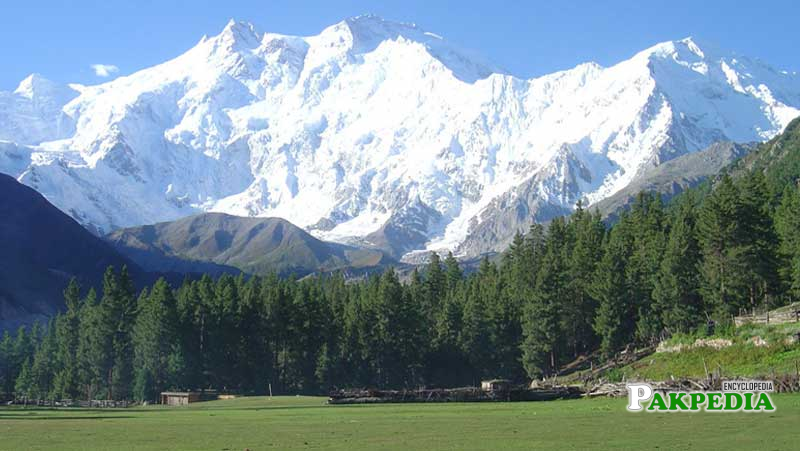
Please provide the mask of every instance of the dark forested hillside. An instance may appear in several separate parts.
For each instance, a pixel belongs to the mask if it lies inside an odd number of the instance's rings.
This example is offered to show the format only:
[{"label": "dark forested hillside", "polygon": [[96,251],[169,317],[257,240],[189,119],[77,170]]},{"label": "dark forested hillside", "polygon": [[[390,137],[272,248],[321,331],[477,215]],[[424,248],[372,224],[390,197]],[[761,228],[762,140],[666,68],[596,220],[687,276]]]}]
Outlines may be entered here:
[{"label": "dark forested hillside", "polygon": [[17,322],[31,322],[32,318],[44,319],[56,313],[63,303],[61,293],[72,276],[87,285],[99,282],[106,267],[110,265],[121,266],[127,264],[133,269],[134,265],[118,253],[109,245],[90,233],[69,216],[60,211],[34,190],[18,182],[11,176],[0,174],[0,331],[3,325],[12,325]]},{"label": "dark forested hillside", "polygon": [[[443,260],[433,253],[428,264],[402,284],[393,268],[362,281],[347,282],[341,274],[302,278],[222,276],[215,280],[209,276],[172,287],[163,279],[137,295],[126,273],[106,272],[102,292],[82,290],[72,282],[65,292],[67,311],[47,325],[6,335],[0,342],[3,391],[30,397],[94,397],[152,399],[163,389],[210,387],[264,393],[269,383],[279,393],[315,393],[343,386],[412,387],[474,384],[484,377],[502,377],[520,381],[551,375],[577,356],[598,350],[609,357],[631,344],[652,344],[677,332],[706,331],[710,318],[718,329],[731,327],[732,316],[742,311],[775,307],[799,300],[798,121],[781,136],[762,146],[710,182],[686,191],[665,206],[659,194],[641,192],[613,226],[606,227],[599,214],[578,206],[572,215],[517,235],[497,264],[484,259],[477,271],[465,274],[451,255]],[[784,171],[794,163],[797,172]]]}]

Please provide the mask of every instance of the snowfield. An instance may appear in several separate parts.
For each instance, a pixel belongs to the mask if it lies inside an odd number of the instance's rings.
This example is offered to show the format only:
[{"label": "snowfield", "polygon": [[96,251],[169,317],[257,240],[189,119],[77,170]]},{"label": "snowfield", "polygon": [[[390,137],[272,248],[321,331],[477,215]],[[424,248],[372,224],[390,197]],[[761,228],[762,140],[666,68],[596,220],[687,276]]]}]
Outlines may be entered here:
[{"label": "snowfield", "polygon": [[[493,239],[500,243],[526,223],[571,210],[578,199],[593,203],[627,186],[644,169],[724,139],[743,142],[769,139],[799,114],[799,75],[776,70],[756,60],[726,52],[689,38],[657,44],[610,68],[591,63],[534,79],[521,79],[417,26],[390,22],[374,16],[360,16],[335,24],[316,36],[302,37],[263,33],[250,24],[231,21],[218,36],[202,38],[196,46],[171,61],[96,86],[60,85],[33,74],[13,92],[0,92],[0,169],[42,193],[54,204],[100,234],[122,227],[166,221],[207,210],[237,215],[282,217],[327,240],[368,244],[384,243],[398,256],[426,249],[451,249],[464,256],[491,249],[463,248],[465,239],[501,212],[514,207],[513,221],[493,226]],[[522,209],[514,200],[524,188],[528,194]]]}]

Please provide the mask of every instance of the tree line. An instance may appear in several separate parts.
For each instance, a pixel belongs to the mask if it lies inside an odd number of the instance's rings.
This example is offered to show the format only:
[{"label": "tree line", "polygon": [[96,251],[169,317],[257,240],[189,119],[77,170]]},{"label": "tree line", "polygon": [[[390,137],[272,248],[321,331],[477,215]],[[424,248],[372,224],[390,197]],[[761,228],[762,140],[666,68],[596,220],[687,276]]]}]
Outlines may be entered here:
[{"label": "tree line", "polygon": [[554,375],[561,366],[579,356],[597,350],[607,358],[630,344],[649,344],[676,332],[690,332],[705,328],[711,318],[723,327],[742,310],[777,306],[799,300],[799,195],[797,182],[783,188],[769,182],[760,171],[734,180],[725,175],[713,188],[687,190],[665,206],[659,195],[642,193],[611,227],[579,203],[572,216],[554,219],[547,227],[536,223],[525,235],[517,234],[508,250],[496,262],[484,257],[477,269],[466,274],[452,254],[441,260],[435,252],[426,266],[402,278],[393,268],[356,282],[339,275],[301,278],[222,276],[215,280],[207,276],[172,287],[163,279],[137,294],[126,270],[106,270],[101,290],[84,292],[73,279],[64,292],[66,309],[44,326],[24,327],[0,339],[0,390],[16,396],[43,399],[121,399],[154,400],[162,390],[211,388],[265,394],[269,383],[275,393],[319,393],[339,387],[400,387],[469,385],[494,376],[520,381]]}]

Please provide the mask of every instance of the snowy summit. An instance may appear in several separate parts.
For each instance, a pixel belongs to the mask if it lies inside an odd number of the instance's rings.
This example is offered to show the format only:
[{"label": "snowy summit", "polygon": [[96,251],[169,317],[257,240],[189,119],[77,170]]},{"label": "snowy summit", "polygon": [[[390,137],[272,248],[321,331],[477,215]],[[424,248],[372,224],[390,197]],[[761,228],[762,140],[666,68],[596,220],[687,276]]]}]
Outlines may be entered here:
[{"label": "snowy summit", "polygon": [[[94,86],[60,86],[34,74],[12,92],[0,92],[0,170],[35,188],[61,209],[100,234],[117,228],[171,220],[202,211],[285,218],[324,239],[381,246],[399,257],[427,249],[450,249],[466,256],[500,248],[523,222],[548,219],[571,210],[578,199],[595,202],[625,187],[647,168],[722,140],[743,141],[768,140],[799,114],[799,75],[771,69],[760,61],[722,51],[689,38],[658,44],[608,68],[591,63],[534,79],[517,79],[484,59],[414,25],[390,22],[374,16],[360,16],[332,25],[316,36],[300,37],[261,32],[250,23],[230,21],[218,36],[202,38],[197,45],[173,60]],[[482,236],[481,244],[467,244],[469,236]]]}]

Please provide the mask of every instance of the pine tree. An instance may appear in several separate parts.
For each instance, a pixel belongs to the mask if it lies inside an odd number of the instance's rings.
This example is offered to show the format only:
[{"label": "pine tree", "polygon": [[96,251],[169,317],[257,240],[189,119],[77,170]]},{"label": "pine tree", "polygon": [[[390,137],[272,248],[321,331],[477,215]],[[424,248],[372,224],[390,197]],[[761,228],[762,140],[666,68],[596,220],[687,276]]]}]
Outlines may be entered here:
[{"label": "pine tree", "polygon": [[210,308],[210,317],[215,319],[209,328],[209,366],[214,369],[215,385],[230,387],[235,386],[235,376],[237,369],[236,353],[228,351],[237,349],[240,337],[238,329],[240,321],[239,312],[240,297],[235,279],[228,273],[219,278],[214,286],[214,293]]},{"label": "pine tree", "polygon": [[12,394],[16,377],[16,372],[13,363],[13,340],[8,330],[4,331],[2,339],[0,339],[0,394]]},{"label": "pine tree", "polygon": [[521,379],[525,373],[522,363],[522,350],[520,346],[522,339],[522,326],[521,321],[524,306],[531,299],[533,291],[533,282],[536,276],[535,265],[530,258],[531,254],[525,246],[525,240],[519,232],[515,236],[511,245],[504,254],[498,272],[498,283],[497,296],[488,306],[492,328],[492,340],[496,355],[496,376],[508,379]]},{"label": "pine tree", "polygon": [[391,268],[383,273],[379,287],[379,296],[378,300],[382,327],[381,334],[382,357],[385,379],[393,385],[411,387],[419,381],[422,357],[419,353],[417,332],[420,322],[419,314],[410,298],[401,285],[394,270]]},{"label": "pine tree", "polygon": [[523,310],[524,318],[522,325],[523,341],[521,346],[523,367],[531,378],[553,374],[558,370],[558,344],[562,332],[560,327],[561,303],[567,296],[568,277],[565,257],[567,253],[567,226],[563,220],[557,219],[550,224],[545,243],[545,251],[537,271],[536,281],[530,296],[525,302]]},{"label": "pine tree", "polygon": [[592,295],[599,301],[599,306],[595,316],[594,329],[601,340],[600,349],[605,356],[610,357],[633,338],[634,326],[634,313],[626,283],[626,263],[629,253],[628,244],[623,230],[616,227],[611,231],[605,247],[604,255],[598,266],[591,290]]},{"label": "pine tree", "polygon": [[[209,324],[209,309],[214,297],[213,293],[212,280],[208,275],[204,275],[199,281],[193,282],[185,279],[177,294],[178,333],[180,337],[180,346],[184,353],[185,365],[185,377],[184,384],[189,387],[197,388],[208,386],[204,373],[207,368],[207,347]],[[141,304],[141,298],[137,304]]]},{"label": "pine tree", "polygon": [[665,252],[653,291],[654,309],[660,316],[662,324],[671,332],[688,332],[703,320],[703,307],[700,292],[700,281],[698,270],[701,260],[699,245],[696,239],[696,220],[694,206],[694,198],[690,195],[684,195],[677,201],[676,212],[672,222]]},{"label": "pine tree", "polygon": [[799,264],[799,187],[795,185],[791,187],[786,187],[782,195],[780,204],[775,213],[775,226],[779,241],[778,253],[780,258],[779,271],[785,290],[785,297],[792,301],[798,301],[799,295],[799,275],[801,271]]},{"label": "pine tree", "polygon": [[38,331],[40,327],[38,321],[31,327],[30,331],[24,326],[20,326],[18,330],[14,341],[13,352],[18,365],[22,364],[26,358],[32,358],[35,351],[39,335],[40,335]]},{"label": "pine tree", "polygon": [[114,361],[113,344],[113,336],[114,332],[107,308],[98,302],[93,288],[88,294],[80,311],[80,325],[77,356],[79,378],[82,384],[86,399],[96,399],[99,395],[108,394],[110,376]]},{"label": "pine tree", "polygon": [[30,371],[37,344],[37,339],[39,326],[37,322],[29,329],[24,326],[19,327],[15,336],[12,347],[11,356],[11,373],[9,377],[9,383],[11,386],[11,391],[19,392],[21,390],[16,386],[20,383],[19,378],[23,376],[22,369],[26,370],[21,387],[23,388],[24,396],[31,397],[34,386]]},{"label": "pine tree", "polygon": [[459,344],[461,353],[465,355],[473,371],[473,384],[482,378],[492,376],[489,372],[493,351],[491,344],[490,327],[485,298],[482,294],[482,283],[487,282],[481,273],[486,273],[487,269],[483,267],[489,264],[487,260],[483,259],[479,271],[479,275],[470,276],[468,284],[462,315],[462,326],[459,332]]},{"label": "pine tree", "polygon": [[78,363],[77,358],[81,307],[80,288],[77,282],[73,277],[64,292],[66,311],[56,319],[56,359],[59,369],[54,378],[53,385],[54,397],[60,399],[74,399],[79,396],[78,375]]},{"label": "pine tree", "polygon": [[242,297],[239,308],[241,343],[237,352],[239,353],[240,367],[239,375],[243,388],[247,390],[253,390],[261,387],[269,379],[269,363],[272,359],[270,355],[267,334],[269,330],[265,325],[261,290],[263,285],[261,280],[255,277],[249,279],[241,289]]},{"label": "pine tree", "polygon": [[743,278],[748,290],[748,305],[752,310],[756,308],[758,304],[769,305],[769,296],[776,293],[778,284],[777,257],[778,240],[773,223],[773,213],[771,207],[771,199],[764,175],[761,171],[757,171],[742,179],[740,190],[738,224],[739,233],[738,240],[739,253],[743,261],[743,268],[745,272],[740,274]]},{"label": "pine tree", "polygon": [[129,275],[127,267],[123,266],[119,274],[115,275],[113,267],[107,268],[103,281],[103,295],[100,306],[105,310],[108,321],[113,334],[111,338],[112,344],[112,366],[109,370],[108,379],[108,399],[126,399],[130,397],[130,389],[133,379],[131,332],[135,318],[136,304],[134,293],[133,283]]},{"label": "pine tree", "polygon": [[489,359],[484,365],[486,377],[514,378],[520,375],[522,366],[519,361],[520,351],[519,344],[520,334],[519,317],[515,317],[505,292],[504,280],[497,266],[484,256],[479,267],[478,274],[478,297],[485,310],[487,333],[490,348]]},{"label": "pine tree", "polygon": [[25,326],[21,326],[13,336],[7,331],[5,331],[2,341],[0,341],[0,371],[0,379],[3,384],[0,388],[5,394],[10,395],[15,392],[15,385],[24,363],[26,359],[29,360],[33,358],[33,354],[35,350],[35,343],[32,339],[32,333],[29,333]]},{"label": "pine tree", "polygon": [[135,381],[136,391],[134,395],[137,400],[155,400],[158,393],[170,387],[170,382],[176,380],[177,375],[172,372],[183,368],[176,368],[173,360],[179,358],[180,349],[177,344],[175,300],[171,289],[165,280],[161,278],[156,282],[151,291],[140,296],[139,312],[133,330],[133,339],[134,361],[136,370]]},{"label": "pine tree", "polygon": [[463,273],[456,259],[450,250],[444,262],[445,269],[446,289],[451,292],[455,290],[462,279]]},{"label": "pine tree", "polygon": [[54,395],[53,384],[54,374],[60,370],[56,359],[57,347],[55,329],[55,320],[50,320],[47,331],[43,336],[36,351],[30,367],[30,395],[38,399],[53,399]]},{"label": "pine tree", "polygon": [[439,308],[440,304],[444,298],[448,282],[447,277],[442,267],[439,255],[435,252],[432,252],[425,271],[426,300],[424,307],[428,316],[432,316]]},{"label": "pine tree", "polygon": [[435,332],[433,343],[432,365],[437,383],[446,385],[455,384],[464,376],[463,371],[465,367],[465,363],[459,351],[459,332],[462,327],[462,316],[461,293],[455,291],[447,293],[441,306],[436,315]]},{"label": "pine tree", "polygon": [[606,230],[599,213],[589,214],[584,211],[580,201],[569,225],[569,234],[575,242],[570,247],[567,272],[568,276],[568,285],[563,307],[563,323],[562,327],[565,332],[568,349],[572,351],[574,357],[581,353],[590,351],[597,343],[597,339],[593,330],[593,320],[598,301],[590,294],[590,287],[593,281],[597,265],[603,254],[603,241]]},{"label": "pine tree", "polygon": [[20,369],[18,377],[16,379],[14,386],[14,394],[17,399],[31,399],[35,397],[35,384],[31,369],[31,357],[26,357]]},{"label": "pine tree", "polygon": [[745,263],[739,244],[741,233],[739,226],[739,216],[741,212],[739,191],[729,176],[724,176],[715,188],[704,201],[698,219],[699,240],[701,244],[703,258],[701,267],[702,285],[702,294],[708,311],[713,312],[718,319],[724,319],[733,314],[737,314],[739,309],[747,305],[748,286],[742,275],[746,273]]},{"label": "pine tree", "polygon": [[626,282],[636,318],[636,337],[639,341],[650,342],[656,340],[662,328],[659,314],[652,309],[653,302],[651,296],[656,284],[656,276],[660,266],[665,244],[665,217],[661,197],[657,194],[640,192],[633,204],[630,213],[620,225],[631,241],[631,253],[626,262]]}]

